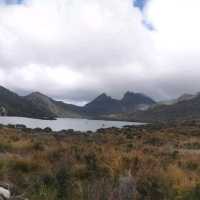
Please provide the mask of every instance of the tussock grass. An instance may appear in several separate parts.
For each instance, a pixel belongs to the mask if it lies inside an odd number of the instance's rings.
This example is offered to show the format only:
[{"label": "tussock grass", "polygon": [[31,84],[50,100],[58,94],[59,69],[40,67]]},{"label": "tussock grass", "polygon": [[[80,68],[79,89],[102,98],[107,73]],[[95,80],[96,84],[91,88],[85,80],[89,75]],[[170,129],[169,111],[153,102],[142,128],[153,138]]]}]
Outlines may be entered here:
[{"label": "tussock grass", "polygon": [[135,188],[135,200],[196,200],[200,198],[200,137],[197,133],[200,129],[195,123],[195,126],[169,126],[153,128],[153,126],[140,129],[132,128],[121,130],[111,129],[92,135],[70,135],[62,136],[25,133],[9,128],[4,128],[0,129],[0,180],[12,183],[17,194],[25,193],[26,197],[32,200],[64,200],[68,199],[79,200],[111,200],[113,192],[122,184],[123,177],[132,176]]}]

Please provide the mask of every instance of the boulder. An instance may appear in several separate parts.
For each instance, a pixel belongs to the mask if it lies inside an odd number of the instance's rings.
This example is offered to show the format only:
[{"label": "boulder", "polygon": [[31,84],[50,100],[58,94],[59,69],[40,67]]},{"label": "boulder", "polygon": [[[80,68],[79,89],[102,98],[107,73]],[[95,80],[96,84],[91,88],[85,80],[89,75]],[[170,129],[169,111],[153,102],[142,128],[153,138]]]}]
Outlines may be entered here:
[{"label": "boulder", "polygon": [[43,129],[44,131],[44,132],[48,133],[52,132],[52,129],[49,127],[47,127]]},{"label": "boulder", "polygon": [[26,126],[22,124],[17,124],[15,125],[16,129],[20,129],[21,130],[26,129]]},{"label": "boulder", "polygon": [[7,200],[11,198],[11,194],[10,190],[7,189],[3,187],[0,187],[0,200],[2,199],[5,200],[3,199]]}]

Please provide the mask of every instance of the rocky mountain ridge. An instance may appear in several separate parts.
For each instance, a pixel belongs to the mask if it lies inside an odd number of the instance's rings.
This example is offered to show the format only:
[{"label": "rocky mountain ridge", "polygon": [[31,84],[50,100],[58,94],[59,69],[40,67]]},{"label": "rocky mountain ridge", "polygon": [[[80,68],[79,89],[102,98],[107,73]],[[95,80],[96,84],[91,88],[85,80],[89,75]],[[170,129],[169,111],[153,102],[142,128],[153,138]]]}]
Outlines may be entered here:
[{"label": "rocky mountain ridge", "polygon": [[107,115],[121,113],[131,113],[140,110],[146,109],[156,103],[154,100],[147,96],[139,93],[127,92],[120,101],[111,97],[104,93],[102,94],[86,105],[82,107],[70,104],[65,103],[61,101],[57,101],[39,92],[34,92],[26,96],[20,96],[13,92],[1,86],[0,89],[0,106],[1,110],[0,115],[16,116],[25,117],[29,117],[45,119],[51,119],[58,117],[83,118],[98,118]]},{"label": "rocky mountain ridge", "polygon": [[82,107],[70,104],[65,103],[61,101],[57,101],[45,95],[38,92],[34,92],[26,96],[20,96],[13,92],[1,86],[0,87],[0,115],[27,117],[45,119],[54,119],[58,117],[81,118],[99,119],[120,120],[148,122],[168,121],[179,120],[196,119],[200,119],[200,94],[198,93],[195,95],[185,94],[170,103],[158,103],[151,98],[143,94],[139,93],[128,92],[120,99],[116,99],[111,97],[104,93],[99,96],[89,103]]}]

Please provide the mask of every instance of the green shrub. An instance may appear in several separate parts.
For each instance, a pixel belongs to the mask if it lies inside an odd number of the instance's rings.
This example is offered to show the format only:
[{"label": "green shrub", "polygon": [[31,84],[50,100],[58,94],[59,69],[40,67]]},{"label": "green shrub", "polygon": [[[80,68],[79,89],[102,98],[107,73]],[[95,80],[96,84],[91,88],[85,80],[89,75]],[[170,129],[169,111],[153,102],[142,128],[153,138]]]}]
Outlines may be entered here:
[{"label": "green shrub", "polygon": [[3,152],[1,153],[9,151],[12,149],[12,145],[8,143],[2,143],[4,142],[0,143],[0,152]]},{"label": "green shrub", "polygon": [[200,184],[197,184],[196,186],[189,191],[183,193],[183,195],[181,199],[182,200],[199,200],[200,198]]}]

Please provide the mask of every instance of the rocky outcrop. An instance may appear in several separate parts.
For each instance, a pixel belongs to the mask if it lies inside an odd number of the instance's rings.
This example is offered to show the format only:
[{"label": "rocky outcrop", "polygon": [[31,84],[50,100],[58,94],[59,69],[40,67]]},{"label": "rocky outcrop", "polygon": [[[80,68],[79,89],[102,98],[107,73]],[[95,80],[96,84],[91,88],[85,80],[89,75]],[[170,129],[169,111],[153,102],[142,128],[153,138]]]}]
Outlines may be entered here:
[{"label": "rocky outcrop", "polygon": [[0,116],[7,116],[7,111],[5,107],[4,106],[0,106]]},{"label": "rocky outcrop", "polygon": [[0,187],[0,200],[9,200],[11,197],[11,193],[9,189],[5,187],[1,186]]}]

